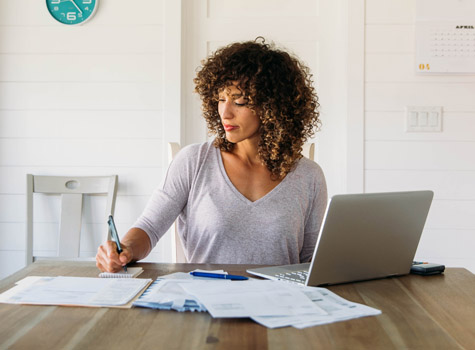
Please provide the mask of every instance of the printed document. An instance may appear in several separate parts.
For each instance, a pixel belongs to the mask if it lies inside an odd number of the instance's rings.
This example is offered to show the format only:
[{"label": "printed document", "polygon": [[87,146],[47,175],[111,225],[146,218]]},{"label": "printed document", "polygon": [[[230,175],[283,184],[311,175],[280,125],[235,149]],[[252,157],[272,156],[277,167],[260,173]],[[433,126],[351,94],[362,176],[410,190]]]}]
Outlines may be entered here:
[{"label": "printed document", "polygon": [[0,295],[0,302],[7,303],[28,304],[51,305],[88,306],[122,306],[129,303],[134,298],[151,283],[151,279],[112,279],[77,277],[29,277],[21,281],[14,287]]},{"label": "printed document", "polygon": [[287,283],[280,283],[276,281],[264,281],[256,280],[223,282],[219,281],[197,281],[193,283],[182,284],[183,289],[190,294],[195,296],[206,308],[213,317],[246,317],[259,316],[283,316],[309,314],[324,315],[328,314],[323,309],[313,302],[304,294],[298,289]]},{"label": "printed document", "polygon": [[320,325],[367,316],[372,316],[381,314],[380,310],[364,305],[348,301],[325,288],[297,286],[301,289],[304,294],[317,305],[327,312],[325,316],[314,314],[310,314],[294,316],[261,316],[251,317],[254,321],[263,325],[269,328],[275,328],[288,326],[292,326],[300,329],[312,326]]}]

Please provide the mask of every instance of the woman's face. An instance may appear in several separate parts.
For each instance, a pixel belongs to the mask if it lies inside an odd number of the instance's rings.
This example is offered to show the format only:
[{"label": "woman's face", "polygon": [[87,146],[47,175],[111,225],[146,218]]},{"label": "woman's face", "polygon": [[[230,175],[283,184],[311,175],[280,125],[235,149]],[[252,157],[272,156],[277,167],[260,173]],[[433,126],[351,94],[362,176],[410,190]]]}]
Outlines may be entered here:
[{"label": "woman's face", "polygon": [[243,92],[236,87],[237,83],[233,83],[233,85],[228,86],[219,93],[218,111],[224,128],[226,133],[226,138],[229,142],[236,143],[246,140],[259,140],[259,129],[261,122],[255,111],[248,107],[249,100],[245,98]]}]

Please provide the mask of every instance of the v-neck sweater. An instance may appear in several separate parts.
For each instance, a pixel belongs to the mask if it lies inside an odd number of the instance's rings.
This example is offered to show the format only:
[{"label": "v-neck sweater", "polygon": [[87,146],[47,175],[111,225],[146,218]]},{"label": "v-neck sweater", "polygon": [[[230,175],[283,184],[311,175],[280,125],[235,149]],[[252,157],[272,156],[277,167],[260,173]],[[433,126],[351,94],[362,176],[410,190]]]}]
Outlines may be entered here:
[{"label": "v-neck sweater", "polygon": [[276,187],[255,202],[244,197],[231,182],[225,170],[220,151],[210,142],[186,146],[176,156],[170,165],[162,185],[154,191],[146,207],[133,226],[146,231],[153,248],[175,220],[188,262],[197,263],[238,264],[264,264],[275,265],[292,264],[310,261],[317,239],[327,203],[327,192],[325,178],[322,170],[318,164],[306,158],[301,158],[296,165]]}]

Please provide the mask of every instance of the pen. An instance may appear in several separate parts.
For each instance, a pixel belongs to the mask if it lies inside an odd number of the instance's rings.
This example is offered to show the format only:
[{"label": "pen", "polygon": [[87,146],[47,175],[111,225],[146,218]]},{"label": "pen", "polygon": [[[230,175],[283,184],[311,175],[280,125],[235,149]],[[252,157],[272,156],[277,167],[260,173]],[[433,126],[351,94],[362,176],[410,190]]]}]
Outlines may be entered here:
[{"label": "pen", "polygon": [[199,277],[203,277],[216,278],[234,280],[248,280],[248,277],[236,275],[224,274],[219,273],[201,272],[190,272],[191,275]]},{"label": "pen", "polygon": [[[122,249],[121,247],[119,238],[112,215],[110,215],[109,218],[108,223],[111,233],[112,238],[115,243],[116,243],[117,249],[118,254],[122,253]],[[124,271],[127,272],[127,265],[124,265]]]}]

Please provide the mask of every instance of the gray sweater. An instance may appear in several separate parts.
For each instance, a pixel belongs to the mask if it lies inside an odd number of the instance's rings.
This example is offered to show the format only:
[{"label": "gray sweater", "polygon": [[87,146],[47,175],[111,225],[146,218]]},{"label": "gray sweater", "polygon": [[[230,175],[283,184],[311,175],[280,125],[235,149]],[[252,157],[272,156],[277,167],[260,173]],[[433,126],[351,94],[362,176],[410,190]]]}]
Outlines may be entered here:
[{"label": "gray sweater", "polygon": [[324,175],[320,167],[314,162],[305,158],[300,159],[295,168],[271,191],[261,198],[253,202],[244,197],[232,184],[225,171],[220,152],[211,142],[186,146],[179,152],[171,164],[162,186],[154,192],[143,213],[133,226],[147,232],[153,248],[178,216],[177,226],[188,261],[195,263],[244,264],[291,264],[309,261],[312,256],[326,207],[327,199],[327,191]]}]

